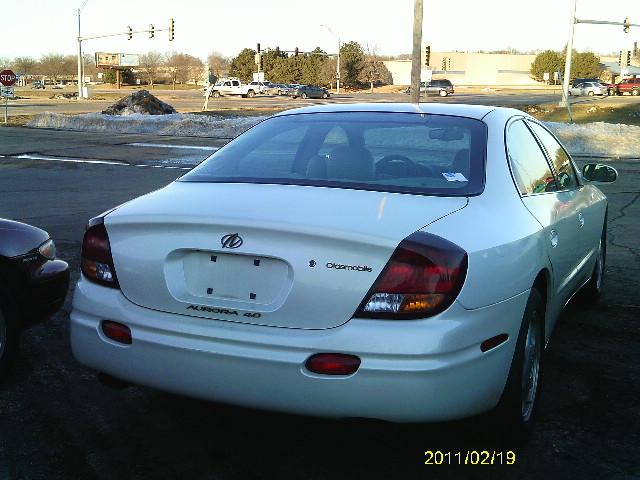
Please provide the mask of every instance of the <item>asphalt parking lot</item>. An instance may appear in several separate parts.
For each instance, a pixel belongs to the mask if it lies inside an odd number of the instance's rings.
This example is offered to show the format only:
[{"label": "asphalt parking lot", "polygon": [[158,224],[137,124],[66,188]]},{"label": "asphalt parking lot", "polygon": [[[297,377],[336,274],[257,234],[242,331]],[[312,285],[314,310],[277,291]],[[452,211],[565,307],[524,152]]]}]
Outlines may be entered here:
[{"label": "asphalt parking lot", "polygon": [[[522,447],[495,442],[490,426],[480,421],[404,426],[349,420],[333,421],[254,411],[180,397],[144,387],[112,388],[98,383],[95,373],[76,363],[71,354],[68,336],[72,292],[60,314],[24,333],[17,363],[0,390],[0,479],[92,479],[133,478],[245,479],[408,478],[589,478],[640,479],[640,369],[640,246],[640,162],[615,161],[620,177],[617,183],[603,187],[609,198],[608,251],[605,292],[601,303],[593,308],[571,303],[559,321],[546,354],[546,369],[539,407],[539,423],[529,443]],[[77,278],[81,239],[86,220],[110,207],[168,183],[181,173],[175,170],[112,165],[46,162],[0,157],[0,216],[28,222],[48,230],[56,241],[60,256],[71,264],[73,280]],[[427,450],[448,453],[455,461],[455,452],[482,451],[516,452],[514,465],[425,465]]]}]

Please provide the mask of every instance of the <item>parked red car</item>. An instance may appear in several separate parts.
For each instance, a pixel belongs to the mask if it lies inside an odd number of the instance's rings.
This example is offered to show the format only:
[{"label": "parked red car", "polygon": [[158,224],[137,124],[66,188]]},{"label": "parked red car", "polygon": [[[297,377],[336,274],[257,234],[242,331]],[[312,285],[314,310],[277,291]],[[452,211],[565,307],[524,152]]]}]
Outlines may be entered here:
[{"label": "parked red car", "polygon": [[640,95],[640,78],[627,78],[616,84],[611,86],[609,90],[609,95],[621,95],[625,93],[629,93],[634,96]]}]

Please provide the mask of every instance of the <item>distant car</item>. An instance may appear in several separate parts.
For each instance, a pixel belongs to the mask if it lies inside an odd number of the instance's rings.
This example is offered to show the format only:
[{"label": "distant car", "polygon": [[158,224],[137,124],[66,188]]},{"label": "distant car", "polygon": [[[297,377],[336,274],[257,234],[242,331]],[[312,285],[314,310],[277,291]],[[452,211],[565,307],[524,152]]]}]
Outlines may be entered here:
[{"label": "distant car", "polygon": [[309,85],[300,85],[293,90],[290,95],[294,98],[300,97],[304,99],[309,98],[329,98],[330,94],[326,88],[317,86]]},{"label": "distant car", "polygon": [[269,83],[265,82],[255,81],[253,81],[248,84],[249,88],[253,88],[257,93],[267,93],[267,91]]},{"label": "distant car", "polygon": [[66,85],[61,83],[57,84],[52,85],[52,89],[64,89]]},{"label": "distant car", "polygon": [[627,78],[616,84],[611,86],[610,94],[621,95],[625,93],[629,93],[634,96],[640,95],[640,78]]},{"label": "distant car", "polygon": [[575,96],[581,96],[586,95],[590,96],[599,95],[608,95],[608,86],[598,82],[582,82],[573,87],[569,89],[569,94]]},{"label": "distant car", "polygon": [[[438,95],[444,97],[454,93],[454,89],[453,85],[450,80],[444,79],[437,80],[425,81],[420,82],[420,93],[423,93],[427,95]],[[410,95],[411,91],[411,87],[410,87],[404,92]]]},{"label": "distant car", "polygon": [[34,81],[31,88],[34,89],[45,89],[45,87],[44,83],[40,80],[35,80],[37,81]]},{"label": "distant car", "polygon": [[58,311],[64,303],[69,283],[69,268],[67,263],[56,258],[56,250],[54,242],[45,231],[30,225],[5,219],[0,219],[0,380],[6,371],[16,351],[21,330]]},{"label": "distant car", "polygon": [[582,83],[588,82],[597,83],[602,83],[600,79],[599,78],[591,77],[587,78],[579,77],[574,79],[571,85],[572,88],[577,86]]}]

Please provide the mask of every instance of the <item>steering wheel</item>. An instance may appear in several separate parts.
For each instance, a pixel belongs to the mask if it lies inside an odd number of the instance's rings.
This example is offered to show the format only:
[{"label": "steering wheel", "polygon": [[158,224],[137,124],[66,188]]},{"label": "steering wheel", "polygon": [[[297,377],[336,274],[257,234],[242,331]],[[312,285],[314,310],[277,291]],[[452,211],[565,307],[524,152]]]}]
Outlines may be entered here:
[{"label": "steering wheel", "polygon": [[382,157],[376,164],[376,175],[387,175],[395,177],[414,176],[414,175],[423,176],[433,176],[433,172],[430,167],[420,165],[404,155],[394,154],[393,154]]}]

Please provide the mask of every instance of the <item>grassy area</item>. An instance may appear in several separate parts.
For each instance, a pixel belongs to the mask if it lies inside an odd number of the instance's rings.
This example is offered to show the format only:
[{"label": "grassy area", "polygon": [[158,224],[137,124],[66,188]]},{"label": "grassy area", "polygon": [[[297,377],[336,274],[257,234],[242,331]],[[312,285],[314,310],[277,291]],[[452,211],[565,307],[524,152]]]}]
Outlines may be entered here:
[{"label": "grassy area", "polygon": [[[590,104],[573,104],[571,110],[574,123],[604,122],[608,123],[633,125],[640,126],[640,106],[637,104],[605,104],[600,105]],[[533,105],[522,108],[523,110],[542,121],[561,122],[567,123],[571,121],[566,108],[550,105]]]}]

